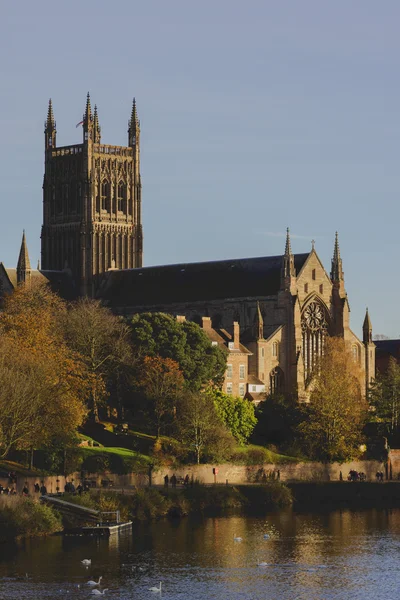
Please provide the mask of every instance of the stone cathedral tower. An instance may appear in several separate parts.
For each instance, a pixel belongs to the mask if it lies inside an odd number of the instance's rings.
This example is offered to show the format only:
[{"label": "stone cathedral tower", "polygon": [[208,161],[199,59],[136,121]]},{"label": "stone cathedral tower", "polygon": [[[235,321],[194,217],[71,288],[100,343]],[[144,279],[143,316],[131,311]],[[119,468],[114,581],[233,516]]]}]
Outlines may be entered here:
[{"label": "stone cathedral tower", "polygon": [[43,222],[41,238],[42,269],[50,271],[70,270],[80,294],[94,296],[98,284],[99,275],[110,269],[128,269],[142,266],[141,184],[140,171],[140,124],[134,99],[128,133],[128,146],[124,147],[101,144],[101,131],[96,105],[92,114],[90,98],[88,93],[82,122],[83,140],[81,144],[58,147],[56,143],[56,127],[51,99],[49,103],[47,118],[45,122],[45,170],[43,186]]}]

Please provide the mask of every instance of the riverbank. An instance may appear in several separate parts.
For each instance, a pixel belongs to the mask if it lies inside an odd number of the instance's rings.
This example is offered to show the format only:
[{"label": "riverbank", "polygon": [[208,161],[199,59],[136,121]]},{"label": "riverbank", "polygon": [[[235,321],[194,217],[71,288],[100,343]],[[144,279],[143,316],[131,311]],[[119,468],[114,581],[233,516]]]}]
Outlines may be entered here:
[{"label": "riverbank", "polygon": [[29,537],[48,535],[63,530],[61,517],[49,507],[44,505],[37,500],[24,497],[10,496],[0,495],[0,542],[5,542],[14,539]]}]

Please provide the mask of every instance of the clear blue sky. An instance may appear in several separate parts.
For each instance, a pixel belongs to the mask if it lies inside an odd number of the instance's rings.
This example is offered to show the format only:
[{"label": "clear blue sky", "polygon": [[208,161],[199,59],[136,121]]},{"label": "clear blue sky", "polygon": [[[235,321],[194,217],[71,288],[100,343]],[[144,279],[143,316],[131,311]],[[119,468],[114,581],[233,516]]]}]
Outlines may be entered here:
[{"label": "clear blue sky", "polygon": [[279,254],[283,252],[285,227],[291,228],[293,252],[307,252],[314,237],[317,251],[329,272],[335,229],[339,234],[353,330],[360,335],[366,304],[370,310],[374,332],[396,337],[400,334],[398,299],[400,295],[399,258],[400,116],[399,37],[400,5],[397,1],[360,0],[328,2],[309,0],[278,2],[270,0],[168,0],[93,0],[61,2],[23,0],[3,5],[0,23],[0,132],[0,259],[8,266],[16,266],[22,230],[26,229],[32,264],[40,257],[40,230],[42,219],[43,127],[49,96],[53,99],[59,145],[81,142],[81,130],[74,128],[83,113],[87,90],[98,107],[103,143],[126,144],[132,97],[136,96],[141,121],[144,242],[145,265]]}]

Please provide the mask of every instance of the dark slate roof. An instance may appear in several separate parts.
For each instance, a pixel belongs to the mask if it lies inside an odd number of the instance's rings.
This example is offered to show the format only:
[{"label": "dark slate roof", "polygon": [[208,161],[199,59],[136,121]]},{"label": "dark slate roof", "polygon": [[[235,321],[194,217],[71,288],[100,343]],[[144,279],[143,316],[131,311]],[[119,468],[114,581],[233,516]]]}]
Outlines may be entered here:
[{"label": "dark slate roof", "polygon": [[71,272],[66,269],[61,271],[41,270],[40,272],[48,281],[53,292],[57,293],[66,300],[74,300],[77,298],[78,294]]},{"label": "dark slate roof", "polygon": [[[239,298],[253,296],[267,296],[276,295],[280,288],[282,256],[249,258],[158,266],[126,270],[112,270],[104,274],[98,296],[111,306],[127,306],[162,305],[177,302],[189,302],[228,298]],[[309,255],[308,253],[294,255],[296,271],[300,271]]]},{"label": "dark slate roof", "polygon": [[377,356],[385,354],[388,354],[396,358],[400,358],[400,339],[395,339],[391,340],[374,340],[374,342],[376,349]]}]

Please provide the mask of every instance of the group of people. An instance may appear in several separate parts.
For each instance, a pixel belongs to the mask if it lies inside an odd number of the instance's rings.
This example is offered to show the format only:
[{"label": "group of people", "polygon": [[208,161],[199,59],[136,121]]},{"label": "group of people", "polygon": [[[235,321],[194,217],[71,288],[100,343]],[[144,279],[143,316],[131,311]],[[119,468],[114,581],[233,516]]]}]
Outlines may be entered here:
[{"label": "group of people", "polygon": [[[170,479],[167,473],[164,477],[164,487],[169,488],[169,482],[174,489],[178,483],[183,483],[184,486],[188,487],[190,483],[190,479],[189,474],[186,474],[185,478],[179,478],[179,482],[175,474],[173,474]],[[192,483],[193,485],[193,481],[192,479]]]},{"label": "group of people", "polygon": [[350,470],[349,473],[348,477],[348,481],[366,481],[366,474],[363,472],[358,472],[354,470]]},{"label": "group of people", "polygon": [[384,473],[381,471],[377,472],[376,473],[376,480],[382,482],[384,481]]},{"label": "group of people", "polygon": [[16,490],[14,487],[12,488],[9,486],[3,487],[1,484],[0,486],[0,494],[11,495],[16,495]]}]

